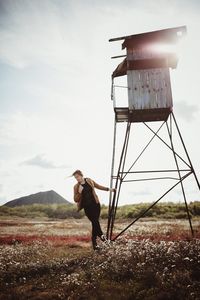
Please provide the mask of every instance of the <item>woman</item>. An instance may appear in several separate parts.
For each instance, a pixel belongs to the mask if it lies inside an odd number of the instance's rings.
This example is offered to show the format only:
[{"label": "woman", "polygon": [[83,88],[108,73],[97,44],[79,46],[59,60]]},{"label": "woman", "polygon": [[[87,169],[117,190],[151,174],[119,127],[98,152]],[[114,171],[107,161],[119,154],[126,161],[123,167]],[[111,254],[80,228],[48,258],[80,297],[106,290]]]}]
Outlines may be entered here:
[{"label": "woman", "polygon": [[74,186],[74,200],[77,204],[79,212],[83,207],[84,209],[85,214],[91,222],[92,224],[92,245],[94,250],[98,249],[97,243],[96,241],[98,235],[102,241],[107,241],[107,237],[103,234],[99,221],[100,211],[101,209],[99,200],[98,196],[95,191],[95,188],[102,190],[115,192],[115,189],[110,189],[109,187],[105,187],[98,184],[93,180],[90,178],[84,178],[83,173],[79,170],[77,170],[71,175],[74,176],[77,181],[77,182]]}]

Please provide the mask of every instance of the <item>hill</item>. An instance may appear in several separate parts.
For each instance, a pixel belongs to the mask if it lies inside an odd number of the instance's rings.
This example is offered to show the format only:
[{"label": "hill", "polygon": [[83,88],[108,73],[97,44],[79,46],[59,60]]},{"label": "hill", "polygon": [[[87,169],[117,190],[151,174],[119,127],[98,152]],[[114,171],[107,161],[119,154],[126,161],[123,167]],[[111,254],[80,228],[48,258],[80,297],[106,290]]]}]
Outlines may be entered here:
[{"label": "hill", "polygon": [[4,206],[13,207],[25,205],[40,204],[63,204],[72,205],[72,204],[53,190],[51,190],[49,191],[39,192],[37,193],[22,197],[9,201],[8,202],[4,204]]}]

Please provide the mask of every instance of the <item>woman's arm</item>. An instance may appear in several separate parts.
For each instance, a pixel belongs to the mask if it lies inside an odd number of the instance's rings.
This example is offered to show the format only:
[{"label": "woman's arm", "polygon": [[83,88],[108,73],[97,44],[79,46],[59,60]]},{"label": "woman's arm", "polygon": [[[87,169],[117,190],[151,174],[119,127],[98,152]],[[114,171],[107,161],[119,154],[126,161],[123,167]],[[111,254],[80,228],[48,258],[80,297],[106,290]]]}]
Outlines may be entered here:
[{"label": "woman's arm", "polygon": [[117,190],[113,188],[111,189],[108,187],[103,186],[97,183],[93,180],[90,178],[88,178],[89,180],[93,182],[95,188],[102,190],[108,191],[112,190],[110,191],[114,192]]},{"label": "woman's arm", "polygon": [[78,192],[78,189],[75,185],[74,188],[74,200],[75,202],[79,202],[81,198],[81,193]]},{"label": "woman's arm", "polygon": [[109,191],[109,187],[106,187],[101,185],[97,183],[93,180],[94,186],[95,187],[98,189],[102,190]]},{"label": "woman's arm", "polygon": [[[96,188],[101,190],[110,191],[110,188],[108,187],[103,186],[97,183],[93,180],[92,180],[94,184],[94,188],[95,186]],[[111,189],[111,191],[114,191],[114,189]]]}]

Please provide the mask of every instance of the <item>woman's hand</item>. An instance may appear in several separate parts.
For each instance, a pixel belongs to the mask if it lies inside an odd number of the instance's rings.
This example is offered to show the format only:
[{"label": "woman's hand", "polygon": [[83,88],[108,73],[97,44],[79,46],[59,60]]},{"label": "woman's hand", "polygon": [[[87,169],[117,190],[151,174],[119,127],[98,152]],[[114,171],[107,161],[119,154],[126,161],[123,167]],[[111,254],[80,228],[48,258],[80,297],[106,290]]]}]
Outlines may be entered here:
[{"label": "woman's hand", "polygon": [[81,193],[83,189],[84,188],[80,185],[79,184],[78,192]]},{"label": "woman's hand", "polygon": [[112,192],[116,192],[116,189],[115,188],[111,188],[110,191]]}]

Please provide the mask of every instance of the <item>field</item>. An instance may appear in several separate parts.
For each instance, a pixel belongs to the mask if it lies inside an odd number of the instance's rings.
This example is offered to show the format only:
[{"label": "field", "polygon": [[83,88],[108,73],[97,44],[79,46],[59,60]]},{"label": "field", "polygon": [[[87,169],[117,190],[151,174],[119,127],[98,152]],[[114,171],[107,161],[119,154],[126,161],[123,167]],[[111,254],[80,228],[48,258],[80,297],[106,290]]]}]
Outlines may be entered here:
[{"label": "field", "polygon": [[[33,219],[16,217],[8,218],[0,218],[0,299],[4,300],[9,299],[17,300],[32,299],[122,299],[171,299],[199,299],[200,291],[200,225],[199,218],[192,220],[195,232],[195,238],[191,238],[188,220],[184,219],[158,219],[144,218],[137,222],[119,238],[109,246],[98,240],[101,250],[93,251],[90,239],[91,229],[90,223],[85,216],[79,219],[71,218],[60,220],[40,218]],[[114,232],[115,234],[129,224],[130,220],[117,218]],[[107,223],[106,219],[101,219],[102,228],[105,233]]]}]

